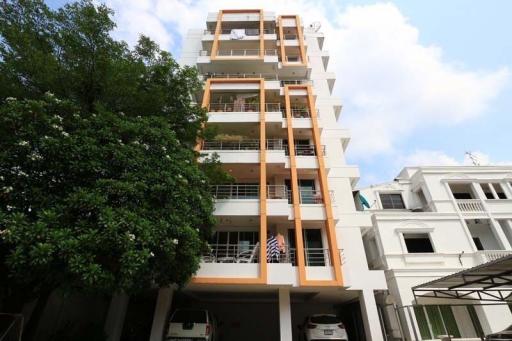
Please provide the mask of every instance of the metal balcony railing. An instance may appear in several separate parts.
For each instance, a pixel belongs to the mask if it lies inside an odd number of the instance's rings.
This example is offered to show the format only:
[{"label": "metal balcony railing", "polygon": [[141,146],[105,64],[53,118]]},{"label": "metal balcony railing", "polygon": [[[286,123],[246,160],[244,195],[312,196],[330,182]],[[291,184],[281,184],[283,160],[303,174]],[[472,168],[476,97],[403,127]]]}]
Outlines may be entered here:
[{"label": "metal balcony railing", "polygon": [[208,111],[211,112],[257,112],[261,109],[258,103],[247,103],[243,104],[235,103],[210,103],[208,107]]},{"label": "metal balcony railing", "polygon": [[304,84],[311,84],[313,83],[312,80],[304,79],[301,79],[297,80],[281,80],[280,83],[281,86],[285,86],[287,84],[297,85]]},{"label": "metal balcony railing", "polygon": [[281,112],[281,104],[279,103],[266,103],[266,109],[265,107],[266,112]]},{"label": "metal balcony railing", "polygon": [[291,114],[293,118],[311,118],[310,112],[309,109],[305,108],[301,108],[293,107],[291,109]]},{"label": "metal balcony railing", "polygon": [[267,199],[272,199],[276,200],[281,199],[285,199],[289,200],[291,196],[290,192],[285,185],[267,185]]},{"label": "metal balcony railing", "polygon": [[298,35],[296,34],[284,34],[284,40],[296,40],[298,39]]},{"label": "metal balcony railing", "polygon": [[286,146],[283,139],[267,139],[266,142],[266,149],[269,150],[282,150],[286,149]]},{"label": "metal balcony railing", "polygon": [[[305,248],[304,252],[305,266],[332,266],[330,251],[328,248]],[[286,248],[284,253],[281,253],[279,260],[280,263],[290,263],[294,266],[298,265],[297,264],[296,253],[296,248]],[[343,254],[343,249],[338,250],[340,260],[341,265],[344,263]]]},{"label": "metal balcony railing", "polygon": [[465,212],[482,212],[484,211],[484,207],[482,203],[479,199],[460,199],[456,200],[457,205],[460,211]]},{"label": "metal balcony railing", "polygon": [[[243,57],[248,56],[259,56],[261,50],[257,49],[231,49],[229,50],[220,50],[217,52],[217,56]],[[277,50],[275,49],[265,49],[264,51],[264,55],[267,56],[276,56],[277,54]],[[200,55],[203,56],[208,56],[210,52],[202,50],[204,51],[200,51]]]},{"label": "metal balcony railing", "polygon": [[[316,156],[317,154],[315,145],[297,145],[296,143],[295,148],[295,155],[298,156]],[[322,144],[321,149],[322,155],[325,155],[325,146],[323,145]]]},{"label": "metal balcony railing", "polygon": [[222,140],[204,141],[202,144],[202,150],[260,150],[260,140],[256,139],[251,139],[249,140],[230,141]]},{"label": "metal balcony railing", "polygon": [[259,263],[259,243],[256,244],[241,243],[237,244],[209,244],[210,249],[202,254],[202,261],[206,263]]},{"label": "metal balcony railing", "polygon": [[212,78],[263,78],[266,80],[278,80],[278,78],[277,74],[252,73],[236,73],[232,74],[228,73],[227,74],[223,73],[206,73],[204,76],[205,79]]},{"label": "metal balcony railing", "polygon": [[[250,29],[238,28],[235,28],[231,29],[222,29],[220,33],[221,34],[231,34],[233,29],[244,29],[247,36],[255,36],[259,35],[260,30],[258,29]],[[264,29],[263,32],[265,34],[275,34],[275,29]],[[215,34],[215,30],[204,30],[203,34],[213,35]]]},{"label": "metal balcony railing", "polygon": [[[299,199],[301,204],[323,204],[323,200],[322,193],[320,190],[315,189],[311,189],[299,188]],[[330,191],[331,199],[332,197],[332,191]]]},{"label": "metal balcony railing", "polygon": [[249,185],[241,184],[236,184],[232,185],[216,185],[211,187],[211,191],[212,195],[215,199],[259,199],[259,190],[260,186],[256,185],[248,184]]}]

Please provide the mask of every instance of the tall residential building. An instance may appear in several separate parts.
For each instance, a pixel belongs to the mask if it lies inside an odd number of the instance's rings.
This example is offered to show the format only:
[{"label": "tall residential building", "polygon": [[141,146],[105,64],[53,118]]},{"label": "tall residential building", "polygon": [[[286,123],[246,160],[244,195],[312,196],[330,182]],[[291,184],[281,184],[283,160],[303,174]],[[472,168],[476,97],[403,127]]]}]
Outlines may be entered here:
[{"label": "tall residential building", "polygon": [[[497,305],[484,299],[500,299],[498,292],[493,291],[509,280],[512,268],[496,274],[496,279],[489,277],[484,286],[489,290],[485,296],[477,296],[477,292],[465,291],[448,293],[438,298],[417,296],[417,302],[413,295],[413,287],[477,266],[491,262],[512,254],[512,166],[461,166],[439,167],[408,167],[403,169],[394,181],[361,189],[356,195],[356,202],[361,202],[368,206],[373,218],[373,227],[365,231],[364,242],[370,267],[377,270],[385,270],[389,293],[380,303],[388,303],[385,310],[386,327],[390,336],[399,337],[401,328],[407,340],[434,339],[449,333],[454,338],[477,339],[492,332],[499,332],[512,323],[512,315],[505,301],[510,299],[510,291],[500,300],[504,303]],[[479,281],[495,273],[484,269],[481,276],[467,275],[466,282]],[[449,285],[452,290],[460,289],[460,284],[454,281]],[[454,299],[447,299],[449,294]]]},{"label": "tall residential building", "polygon": [[152,340],[161,340],[167,312],[180,307],[194,307],[210,310],[222,323],[223,340],[298,340],[301,330],[297,327],[309,314],[332,313],[342,316],[351,340],[384,340],[374,292],[386,289],[385,272],[368,270],[360,228],[372,226],[370,216],[357,211],[351,192],[359,177],[358,167],[345,164],[344,154],[350,138],[347,130],[340,128],[337,122],[342,108],[340,99],[332,95],[335,78],[333,73],[327,71],[329,53],[324,50],[324,37],[316,25],[304,26],[298,15],[277,15],[272,12],[245,10],[225,10],[208,14],[205,28],[190,30],[183,43],[181,64],[197,67],[204,82],[203,93],[195,94],[199,103],[208,110],[208,128],[215,128],[216,136],[197,145],[204,157],[217,153],[225,169],[235,179],[234,183],[217,185],[212,188],[218,221],[211,243],[211,249],[204,254],[199,271],[188,285],[178,292],[167,289],[160,290],[152,332]]}]

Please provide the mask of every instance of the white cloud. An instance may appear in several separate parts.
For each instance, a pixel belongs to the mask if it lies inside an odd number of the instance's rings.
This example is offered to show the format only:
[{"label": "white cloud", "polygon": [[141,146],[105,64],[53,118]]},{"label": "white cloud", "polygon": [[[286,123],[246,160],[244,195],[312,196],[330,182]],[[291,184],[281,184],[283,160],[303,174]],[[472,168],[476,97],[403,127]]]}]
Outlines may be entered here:
[{"label": "white cloud", "polygon": [[491,71],[477,71],[464,69],[444,61],[441,48],[434,46],[425,46],[419,40],[419,32],[398,9],[394,4],[386,3],[343,8],[339,1],[331,0],[262,0],[241,2],[237,0],[107,0],[107,4],[115,9],[118,22],[117,36],[131,42],[135,41],[139,32],[146,33],[168,50],[175,42],[166,27],[170,27],[183,37],[189,28],[202,28],[208,12],[226,8],[262,8],[280,13],[297,13],[303,16],[306,25],[315,21],[322,22],[322,30],[326,35],[326,47],[331,53],[331,69],[337,73],[336,95],[342,97],[344,108],[341,123],[351,129],[353,138],[348,151],[354,156],[365,158],[384,153],[392,154],[396,152],[396,145],[413,135],[421,128],[445,125],[453,125],[482,115],[493,99],[500,93],[509,77],[508,68]]}]

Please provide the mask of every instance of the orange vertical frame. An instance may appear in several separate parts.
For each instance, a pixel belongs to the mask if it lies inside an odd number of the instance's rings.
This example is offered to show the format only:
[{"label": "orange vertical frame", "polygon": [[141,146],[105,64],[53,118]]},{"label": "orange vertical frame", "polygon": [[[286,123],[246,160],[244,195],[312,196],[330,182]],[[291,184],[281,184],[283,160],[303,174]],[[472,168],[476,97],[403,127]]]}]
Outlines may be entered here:
[{"label": "orange vertical frame", "polygon": [[[210,102],[211,93],[211,87],[212,83],[255,83],[259,84],[260,98],[260,156],[259,160],[260,166],[260,241],[260,263],[259,276],[255,278],[233,278],[211,277],[193,277],[190,282],[194,284],[267,284],[267,262],[266,255],[267,245],[266,246],[267,237],[266,192],[267,194],[266,182],[266,133],[265,110],[265,84],[263,78],[251,78],[213,79],[211,78],[206,81],[202,103],[202,107],[207,108]],[[195,148],[200,148],[201,143],[199,141]]]},{"label": "orange vertical frame", "polygon": [[[307,62],[305,46],[300,17],[297,15],[283,15],[278,17],[278,28],[280,44],[281,58],[281,62],[283,66],[294,65],[294,66],[301,65],[306,66]],[[283,28],[283,18],[286,19],[292,18],[295,19],[298,40],[299,42],[299,48],[301,56],[301,63],[289,63],[286,58],[285,42]]]},{"label": "orange vertical frame", "polygon": [[[301,286],[343,286],[343,280],[340,257],[338,248],[329,190],[328,189],[328,182],[325,169],[325,162],[323,156],[317,116],[310,85],[285,85],[285,99],[288,133],[288,139],[290,159],[290,166],[294,211],[296,234],[296,250],[297,264],[299,268],[299,282]],[[307,280],[305,272],[304,251],[302,236],[302,223],[300,219],[300,204],[298,194],[298,184],[294,145],[293,140],[293,132],[290,102],[290,89],[306,90],[309,109],[311,113],[312,129],[318,164],[318,173],[326,215],[326,229],[331,261],[334,272],[334,280]],[[297,211],[299,218],[297,221]]]}]

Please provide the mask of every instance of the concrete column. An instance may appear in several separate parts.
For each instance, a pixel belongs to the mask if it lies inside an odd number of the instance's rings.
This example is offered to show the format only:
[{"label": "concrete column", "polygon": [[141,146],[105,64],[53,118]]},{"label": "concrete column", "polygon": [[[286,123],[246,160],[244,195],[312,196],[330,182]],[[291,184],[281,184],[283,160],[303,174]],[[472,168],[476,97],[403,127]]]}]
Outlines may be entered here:
[{"label": "concrete column", "polygon": [[121,338],[127,309],[129,301],[129,296],[124,293],[113,294],[111,301],[108,311],[105,323],[104,330],[107,336],[107,341],[117,341]]},{"label": "concrete column", "polygon": [[383,341],[382,329],[373,290],[368,289],[360,291],[359,299],[365,332],[366,338],[367,341]]},{"label": "concrete column", "polygon": [[172,287],[166,287],[159,289],[153,320],[150,337],[149,341],[162,341],[165,330],[167,316],[171,306],[173,296],[174,288]]},{"label": "concrete column", "polygon": [[483,201],[487,200],[487,199],[483,190],[482,189],[480,184],[472,182],[471,185],[472,188],[477,197],[476,199],[479,199]]},{"label": "concrete column", "polygon": [[291,312],[290,297],[290,293],[289,288],[279,288],[279,311],[280,333],[280,341],[292,341],[292,329]]},{"label": "concrete column", "polygon": [[501,225],[500,224],[496,219],[490,219],[490,223],[493,233],[497,239],[499,244],[501,245],[504,250],[511,250],[511,246],[508,239],[503,230]]}]

